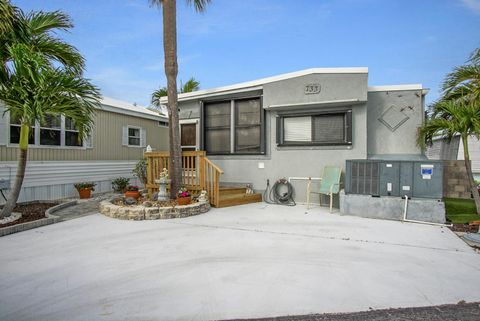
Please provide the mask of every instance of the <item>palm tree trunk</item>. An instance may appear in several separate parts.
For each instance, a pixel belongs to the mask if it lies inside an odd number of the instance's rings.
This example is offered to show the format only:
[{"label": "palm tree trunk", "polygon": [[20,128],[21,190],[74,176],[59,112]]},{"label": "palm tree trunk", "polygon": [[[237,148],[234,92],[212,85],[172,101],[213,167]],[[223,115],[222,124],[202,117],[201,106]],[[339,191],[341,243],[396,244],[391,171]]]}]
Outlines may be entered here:
[{"label": "palm tree trunk", "polygon": [[163,34],[165,62],[165,70],[167,81],[168,104],[169,114],[169,127],[170,138],[169,142],[170,156],[169,160],[171,179],[170,197],[174,199],[182,184],[182,176],[181,151],[179,125],[177,83],[178,66],[177,59],[177,43],[176,20],[176,0],[163,0]]},{"label": "palm tree trunk", "polygon": [[30,127],[28,125],[22,124],[21,128],[20,137],[20,142],[19,146],[20,150],[15,181],[14,186],[9,195],[7,201],[0,214],[0,218],[2,218],[10,216],[17,202],[23,182],[25,174],[27,160],[28,148],[28,143],[29,131]]},{"label": "palm tree trunk", "polygon": [[468,143],[468,137],[469,136],[466,135],[462,136],[462,140],[464,151],[464,155],[465,165],[470,185],[471,191],[472,194],[475,202],[477,213],[478,214],[480,214],[480,196],[473,175],[470,158],[469,156]]}]

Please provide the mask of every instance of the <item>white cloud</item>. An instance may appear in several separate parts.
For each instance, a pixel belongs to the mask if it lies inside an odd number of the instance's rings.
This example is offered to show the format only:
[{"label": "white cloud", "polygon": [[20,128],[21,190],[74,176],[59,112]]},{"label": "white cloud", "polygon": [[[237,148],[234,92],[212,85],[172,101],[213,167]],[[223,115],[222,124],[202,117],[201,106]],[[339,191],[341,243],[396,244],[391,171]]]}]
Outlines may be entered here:
[{"label": "white cloud", "polygon": [[461,0],[464,5],[465,6],[474,12],[474,13],[479,14],[480,14],[480,0]]}]

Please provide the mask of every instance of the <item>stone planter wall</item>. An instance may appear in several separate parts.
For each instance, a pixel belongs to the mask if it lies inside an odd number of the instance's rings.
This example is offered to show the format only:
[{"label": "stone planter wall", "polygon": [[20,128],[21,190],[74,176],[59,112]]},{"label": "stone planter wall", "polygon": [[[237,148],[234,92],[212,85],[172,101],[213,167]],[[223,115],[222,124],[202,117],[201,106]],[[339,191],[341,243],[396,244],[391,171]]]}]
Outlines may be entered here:
[{"label": "stone planter wall", "polygon": [[454,198],[458,198],[471,199],[471,194],[470,187],[464,160],[450,160],[448,161],[444,161],[444,165],[443,190],[444,197]]},{"label": "stone planter wall", "polygon": [[109,201],[102,201],[100,204],[100,212],[106,216],[119,219],[130,220],[147,220],[166,219],[187,217],[204,213],[210,210],[210,204],[206,202],[193,203],[188,205],[172,207],[146,207],[142,205],[130,206],[122,206],[113,204]]}]

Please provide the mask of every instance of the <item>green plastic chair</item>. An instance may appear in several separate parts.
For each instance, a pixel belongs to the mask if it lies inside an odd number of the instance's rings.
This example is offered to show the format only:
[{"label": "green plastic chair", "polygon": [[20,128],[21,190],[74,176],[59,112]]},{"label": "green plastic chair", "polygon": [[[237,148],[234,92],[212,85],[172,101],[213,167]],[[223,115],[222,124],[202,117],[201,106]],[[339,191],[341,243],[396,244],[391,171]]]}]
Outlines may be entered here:
[{"label": "green plastic chair", "polygon": [[333,195],[339,193],[340,189],[340,180],[342,171],[341,167],[333,166],[325,166],[324,168],[322,177],[320,183],[320,187],[318,192],[312,192],[310,189],[311,183],[310,179],[307,188],[307,210],[310,206],[310,194],[312,193],[319,194],[320,206],[322,205],[321,200],[321,194],[330,196],[330,202],[329,206],[330,210],[330,214],[332,212],[333,204]]}]

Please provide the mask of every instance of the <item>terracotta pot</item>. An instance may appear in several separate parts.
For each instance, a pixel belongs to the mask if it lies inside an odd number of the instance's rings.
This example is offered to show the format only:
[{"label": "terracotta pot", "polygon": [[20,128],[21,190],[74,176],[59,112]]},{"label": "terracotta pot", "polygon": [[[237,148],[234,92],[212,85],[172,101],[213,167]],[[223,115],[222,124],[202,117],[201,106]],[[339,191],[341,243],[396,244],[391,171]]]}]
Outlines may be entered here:
[{"label": "terracotta pot", "polygon": [[88,189],[82,189],[78,190],[80,198],[81,199],[89,199],[91,196],[91,189],[87,188]]},{"label": "terracotta pot", "polygon": [[191,197],[189,196],[187,197],[177,197],[177,201],[178,205],[186,205],[190,204],[191,200]]},{"label": "terracotta pot", "polygon": [[124,194],[125,198],[132,197],[136,199],[138,199],[140,196],[140,192],[138,191],[126,191]]}]

